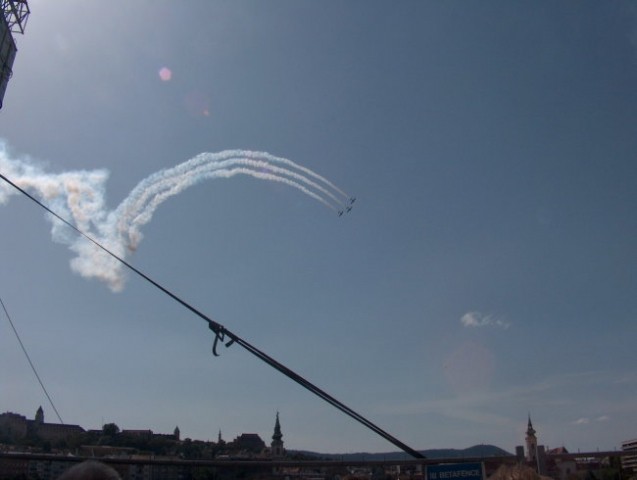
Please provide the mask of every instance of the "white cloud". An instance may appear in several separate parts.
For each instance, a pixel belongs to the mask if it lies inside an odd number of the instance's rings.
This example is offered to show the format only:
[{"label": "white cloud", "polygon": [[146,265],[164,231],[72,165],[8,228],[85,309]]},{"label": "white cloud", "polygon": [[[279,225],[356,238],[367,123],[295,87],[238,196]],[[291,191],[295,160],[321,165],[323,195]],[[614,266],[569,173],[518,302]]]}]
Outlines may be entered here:
[{"label": "white cloud", "polygon": [[602,415],[600,416],[595,418],[591,420],[590,418],[584,417],[578,419],[572,422],[573,425],[583,425],[591,423],[591,421],[598,422],[604,422],[610,420],[610,417],[607,415]]},{"label": "white cloud", "polygon": [[510,323],[504,321],[491,315],[485,315],[479,312],[473,311],[472,312],[468,312],[463,315],[460,320],[463,326],[468,327],[488,327],[486,326],[499,327],[504,329],[508,329],[510,327]]}]

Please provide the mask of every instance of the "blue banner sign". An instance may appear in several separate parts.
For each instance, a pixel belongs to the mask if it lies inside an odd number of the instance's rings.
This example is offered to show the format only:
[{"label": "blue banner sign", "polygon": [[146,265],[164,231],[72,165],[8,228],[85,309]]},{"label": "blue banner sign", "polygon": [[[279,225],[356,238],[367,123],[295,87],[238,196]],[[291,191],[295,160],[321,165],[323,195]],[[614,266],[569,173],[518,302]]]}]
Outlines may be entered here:
[{"label": "blue banner sign", "polygon": [[427,480],[483,480],[483,467],[482,463],[459,463],[455,464],[451,464],[431,465],[427,466]]}]

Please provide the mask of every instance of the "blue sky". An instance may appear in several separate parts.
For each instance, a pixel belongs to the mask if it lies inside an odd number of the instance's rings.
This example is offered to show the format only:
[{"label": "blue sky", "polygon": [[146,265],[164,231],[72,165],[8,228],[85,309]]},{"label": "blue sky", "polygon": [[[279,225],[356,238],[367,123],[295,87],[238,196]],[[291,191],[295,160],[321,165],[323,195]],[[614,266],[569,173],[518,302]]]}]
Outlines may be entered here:
[{"label": "blue sky", "polygon": [[[38,163],[49,174],[108,169],[105,193],[108,210],[114,209],[143,178],[203,153],[235,149],[269,152],[310,168],[358,199],[351,213],[341,216],[290,186],[243,176],[202,182],[160,205],[130,262],[222,324],[327,391],[413,448],[465,447],[488,442],[511,451],[523,441],[529,412],[541,444],[573,450],[612,449],[637,435],[635,348],[637,304],[636,236],[637,10],[630,2],[463,2],[156,1],[104,2],[30,0],[32,12],[25,35],[18,38],[18,53],[0,117],[0,134],[13,161]],[[229,440],[244,432],[257,432],[268,442],[279,410],[286,448],[326,452],[391,451],[396,448],[235,346],[211,357],[212,335],[202,321],[138,278],[129,276],[122,292],[114,293],[103,283],[76,275],[69,265],[75,253],[51,239],[51,226],[41,210],[17,195],[0,204],[0,294],[64,421],[95,429],[106,423],[170,433],[178,424],[184,437]],[[56,420],[3,314],[0,326],[0,410],[32,416],[41,404],[48,422]]]}]

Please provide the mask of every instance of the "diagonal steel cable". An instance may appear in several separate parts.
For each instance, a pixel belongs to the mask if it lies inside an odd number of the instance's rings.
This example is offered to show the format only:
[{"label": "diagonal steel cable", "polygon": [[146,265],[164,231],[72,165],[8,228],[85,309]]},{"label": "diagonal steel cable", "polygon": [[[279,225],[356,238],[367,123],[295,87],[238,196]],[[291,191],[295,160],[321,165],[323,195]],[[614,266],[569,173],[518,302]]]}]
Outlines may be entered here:
[{"label": "diagonal steel cable", "polygon": [[44,393],[52,407],[55,413],[61,424],[65,424],[64,423],[47,390],[44,385],[43,381],[38,373],[36,368],[29,355],[26,348],[21,339],[9,313],[1,297],[0,298],[0,303],[15,335],[26,358]]},{"label": "diagonal steel cable", "polygon": [[215,347],[218,340],[222,340],[227,336],[231,340],[225,344],[229,346],[235,342],[251,353],[289,378],[332,405],[339,410],[365,426],[413,457],[419,459],[425,459],[424,455],[399,440],[318,387],[313,384],[303,377],[277,361],[227,329],[187,302],[102,245],[97,241],[51,209],[5,176],[0,173],[0,178],[59,220],[135,273],[208,323],[209,328],[215,333],[215,341],[212,352],[216,355]]}]

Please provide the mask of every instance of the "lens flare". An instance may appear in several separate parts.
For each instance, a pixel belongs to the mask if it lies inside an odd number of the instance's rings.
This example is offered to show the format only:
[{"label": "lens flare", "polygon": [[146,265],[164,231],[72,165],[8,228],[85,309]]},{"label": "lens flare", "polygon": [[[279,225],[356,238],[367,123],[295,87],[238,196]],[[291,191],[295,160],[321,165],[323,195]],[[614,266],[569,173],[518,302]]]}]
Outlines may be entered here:
[{"label": "lens flare", "polygon": [[172,72],[169,68],[165,67],[162,67],[159,71],[159,76],[162,81],[166,82],[171,80],[172,78]]}]

